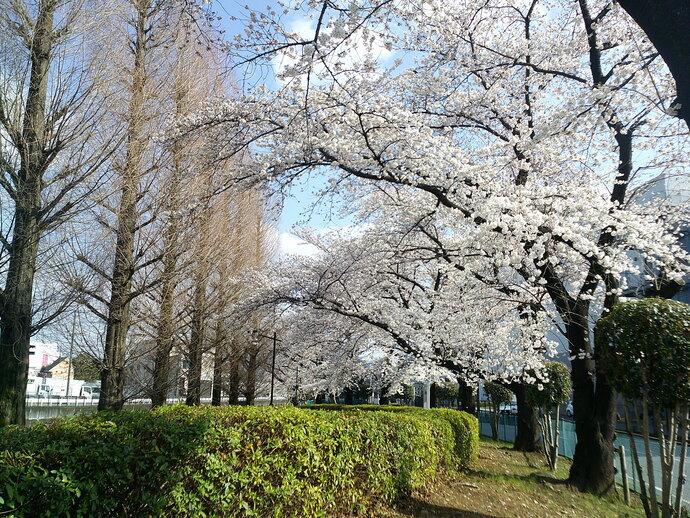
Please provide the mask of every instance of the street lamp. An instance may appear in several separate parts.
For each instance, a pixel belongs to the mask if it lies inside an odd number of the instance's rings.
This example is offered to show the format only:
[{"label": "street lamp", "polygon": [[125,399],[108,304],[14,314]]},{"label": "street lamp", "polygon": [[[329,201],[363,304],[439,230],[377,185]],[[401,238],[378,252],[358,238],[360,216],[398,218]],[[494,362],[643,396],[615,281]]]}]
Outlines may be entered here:
[{"label": "street lamp", "polygon": [[253,335],[260,338],[265,338],[272,339],[273,346],[272,349],[271,379],[270,392],[270,398],[269,405],[272,406],[274,405],[274,391],[275,369],[276,352],[277,342],[282,340],[277,339],[277,333],[274,331],[272,336],[264,335],[258,332],[258,330],[254,330],[250,333]]}]

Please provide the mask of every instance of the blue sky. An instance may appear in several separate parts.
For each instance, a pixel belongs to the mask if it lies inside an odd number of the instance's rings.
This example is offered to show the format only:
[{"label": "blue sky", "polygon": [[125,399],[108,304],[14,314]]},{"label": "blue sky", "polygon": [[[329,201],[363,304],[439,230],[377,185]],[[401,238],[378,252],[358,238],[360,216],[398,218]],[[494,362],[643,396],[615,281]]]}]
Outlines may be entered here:
[{"label": "blue sky", "polygon": [[[351,224],[350,218],[340,218],[337,213],[337,207],[332,207],[329,199],[315,205],[318,200],[317,192],[325,186],[325,177],[321,178],[316,174],[294,185],[287,194],[283,204],[283,209],[278,227],[281,233],[289,232],[290,229],[302,226],[308,226],[316,228],[341,227]],[[264,13],[271,6],[277,11],[283,11],[274,1],[263,1],[251,0],[240,2],[233,0],[214,0],[210,7],[222,18],[221,26],[225,31],[225,40],[230,40],[237,34],[244,32],[244,25],[242,21],[230,19],[234,16],[241,19],[246,18],[247,8]],[[272,88],[278,85],[272,76],[273,71],[266,68],[259,71],[250,71],[239,68],[234,71],[237,78],[248,78],[249,83],[261,82]],[[294,25],[298,24],[304,27],[306,20],[291,12],[283,21],[287,24]]]}]

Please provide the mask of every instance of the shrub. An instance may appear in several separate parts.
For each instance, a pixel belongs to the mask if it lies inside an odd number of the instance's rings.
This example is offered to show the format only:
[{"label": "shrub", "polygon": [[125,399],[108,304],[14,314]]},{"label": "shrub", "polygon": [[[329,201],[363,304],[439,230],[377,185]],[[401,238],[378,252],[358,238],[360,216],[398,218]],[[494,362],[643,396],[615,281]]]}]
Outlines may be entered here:
[{"label": "shrub", "polygon": [[[563,364],[558,362],[545,362],[543,369],[540,373],[531,373],[537,376],[537,383],[528,385],[526,391],[526,397],[528,405],[540,408],[539,423],[541,429],[542,441],[547,462],[551,470],[555,471],[557,467],[559,440],[560,405],[568,401],[572,390],[572,386],[569,369]],[[556,411],[554,420],[550,419],[554,406]]]},{"label": "shrub", "polygon": [[[685,480],[685,466],[690,426],[690,305],[672,300],[649,298],[614,305],[609,314],[597,321],[595,329],[597,368],[605,373],[611,386],[625,397],[624,411],[634,463],[641,485],[641,495],[647,517],[681,516],[682,497]],[[646,459],[660,452],[661,462],[661,496],[657,495],[659,481],[651,463],[646,463],[647,475],[645,479],[635,440],[632,435],[634,416],[642,431]],[[674,468],[678,436],[681,438],[674,498]],[[653,446],[649,440],[655,428],[659,446]]]},{"label": "shrub", "polygon": [[476,417],[466,412],[449,409],[433,409],[425,410],[419,407],[414,407],[387,405],[357,405],[353,406],[329,404],[321,405],[306,405],[300,408],[313,410],[366,411],[387,412],[413,414],[423,416],[426,420],[446,421],[451,425],[454,436],[454,457],[451,465],[457,467],[466,466],[471,460],[475,460],[477,456],[479,439],[479,424]]},{"label": "shrub", "polygon": [[493,440],[498,440],[498,428],[500,413],[500,407],[502,404],[511,403],[514,394],[507,388],[497,383],[491,382],[484,382],[484,390],[490,402],[492,411],[490,425],[491,423],[492,437]]},{"label": "shrub", "polygon": [[472,440],[465,432],[472,417],[453,411],[411,411],[398,407],[388,412],[307,412],[290,407],[194,407],[174,406],[153,411],[106,413],[71,418],[27,428],[9,427],[0,429],[0,513],[19,517],[48,516],[275,516],[313,517],[365,513],[376,501],[392,502],[414,488],[425,485],[443,469],[460,464],[460,455],[472,455]]}]

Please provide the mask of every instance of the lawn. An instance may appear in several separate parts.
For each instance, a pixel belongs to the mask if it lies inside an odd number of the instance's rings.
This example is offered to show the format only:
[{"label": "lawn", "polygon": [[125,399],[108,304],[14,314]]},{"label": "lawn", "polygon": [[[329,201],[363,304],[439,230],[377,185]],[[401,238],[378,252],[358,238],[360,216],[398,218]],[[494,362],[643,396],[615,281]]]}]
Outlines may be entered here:
[{"label": "lawn", "polygon": [[483,438],[480,442],[479,458],[469,469],[460,474],[449,475],[442,481],[422,492],[413,495],[394,509],[381,509],[381,516],[388,518],[420,517],[517,518],[585,517],[590,518],[644,518],[644,513],[638,498],[633,494],[633,507],[626,506],[620,494],[602,498],[570,490],[564,483],[570,464],[567,459],[559,458],[559,467],[555,474],[548,471],[543,455],[513,452],[509,443],[496,442]]}]

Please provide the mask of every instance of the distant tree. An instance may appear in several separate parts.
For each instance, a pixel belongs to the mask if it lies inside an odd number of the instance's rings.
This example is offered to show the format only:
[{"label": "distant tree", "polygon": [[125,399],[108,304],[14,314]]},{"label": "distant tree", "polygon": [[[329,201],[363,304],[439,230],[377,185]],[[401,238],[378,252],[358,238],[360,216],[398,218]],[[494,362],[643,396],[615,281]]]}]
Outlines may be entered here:
[{"label": "distant tree", "polygon": [[[536,383],[527,386],[527,399],[529,404],[540,409],[539,423],[541,430],[542,440],[547,461],[551,470],[555,470],[557,466],[560,411],[560,405],[568,401],[572,392],[572,387],[569,370],[564,364],[556,362],[547,362]],[[551,414],[555,406],[555,419],[552,423]]]},{"label": "distant tree", "polygon": [[[625,414],[633,459],[640,480],[645,481],[632,432],[632,414],[640,425],[644,441],[647,473],[646,488],[643,481],[641,494],[647,516],[651,518],[676,518],[681,516],[682,490],[685,480],[685,463],[689,431],[690,371],[690,305],[665,299],[649,298],[615,305],[610,313],[598,321],[595,330],[599,364],[610,380],[613,387],[626,398]],[[652,425],[656,427],[661,468],[661,504],[657,497],[657,485],[652,461],[653,453],[650,438]],[[676,442],[679,436],[681,440],[675,500],[672,506],[672,492]],[[650,412],[655,424],[650,423]]]},{"label": "distant tree", "polygon": [[498,427],[500,412],[500,405],[512,402],[513,393],[505,387],[499,384],[491,382],[486,382],[484,385],[484,389],[490,402],[492,411],[491,416],[491,423],[492,437],[494,440],[498,440]]},{"label": "distant tree", "polygon": [[100,379],[101,366],[99,361],[91,355],[82,352],[76,355],[72,360],[72,367],[74,378],[90,382],[94,382]]},{"label": "distant tree", "polygon": [[448,382],[444,382],[442,383],[438,383],[436,389],[436,397],[439,402],[446,401],[452,404],[452,401],[457,399],[459,395],[458,385],[456,383]]},{"label": "distant tree", "polygon": [[405,383],[401,385],[399,392],[405,402],[405,404],[409,405],[414,402],[415,394],[415,390],[413,385]]}]

